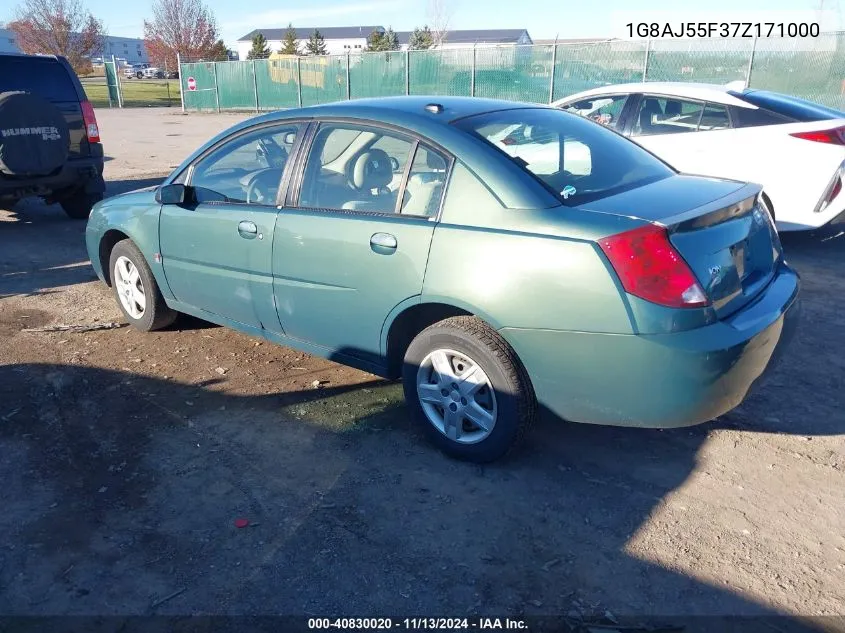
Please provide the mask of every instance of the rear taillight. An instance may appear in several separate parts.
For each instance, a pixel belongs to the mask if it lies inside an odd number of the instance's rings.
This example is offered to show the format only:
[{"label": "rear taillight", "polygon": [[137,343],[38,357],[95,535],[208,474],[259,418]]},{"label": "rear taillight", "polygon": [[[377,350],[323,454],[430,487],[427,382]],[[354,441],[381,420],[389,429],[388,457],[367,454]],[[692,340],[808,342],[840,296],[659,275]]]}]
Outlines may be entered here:
[{"label": "rear taillight", "polygon": [[88,141],[92,143],[96,143],[100,142],[100,136],[95,114],[93,107],[89,101],[82,101],[81,104],[82,115]]},{"label": "rear taillight", "polygon": [[671,243],[665,228],[651,224],[600,240],[599,245],[609,260],[627,293],[666,307],[681,308],[701,307],[708,305],[709,301],[691,269]]},{"label": "rear taillight", "polygon": [[826,130],[790,133],[790,136],[806,140],[830,144],[845,145],[845,126]]}]

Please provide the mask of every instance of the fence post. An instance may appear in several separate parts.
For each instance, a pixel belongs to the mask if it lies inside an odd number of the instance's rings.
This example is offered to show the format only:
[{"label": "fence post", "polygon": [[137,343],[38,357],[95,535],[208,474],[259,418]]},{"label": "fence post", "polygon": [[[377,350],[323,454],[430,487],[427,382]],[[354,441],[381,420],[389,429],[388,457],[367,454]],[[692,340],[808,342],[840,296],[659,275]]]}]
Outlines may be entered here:
[{"label": "fence post", "polygon": [[745,80],[745,89],[749,88],[752,70],[753,63],[755,55],[757,41],[757,37],[755,33],[752,43],[752,47],[747,68]]},{"label": "fence post", "polygon": [[259,105],[257,83],[256,62],[254,58],[252,61],[253,80],[254,90],[255,108],[256,112],[259,112]]},{"label": "fence post", "polygon": [[216,109],[217,113],[221,113],[220,112],[219,88],[218,83],[217,62],[212,62],[213,66],[213,73],[215,81],[215,93]]},{"label": "fence post", "polygon": [[301,109],[302,105],[302,91],[301,68],[301,57],[297,56],[296,61],[297,59],[297,76],[298,98],[298,105]]},{"label": "fence post", "polygon": [[122,89],[118,69],[118,67],[116,63],[116,59],[114,55],[112,55],[112,60],[115,76],[116,87],[117,91],[118,105],[119,109],[123,107],[123,102]]},{"label": "fence post", "polygon": [[550,77],[549,98],[550,105],[554,100],[555,78],[555,71],[557,55],[557,35],[553,45],[553,52],[552,56]]},{"label": "fence post", "polygon": [[473,97],[475,96],[475,89],[476,67],[476,43],[473,44],[472,55],[471,78],[470,92],[470,96]]},{"label": "fence post", "polygon": [[350,73],[350,53],[347,53],[346,58],[346,80],[347,100],[351,100],[351,96]]},{"label": "fence post", "polygon": [[165,58],[165,77],[164,77],[166,85],[167,95],[167,106],[170,107],[171,96],[169,78],[169,73],[167,64],[167,60]]},{"label": "fence post", "polygon": [[642,82],[646,82],[647,76],[648,65],[650,49],[651,39],[649,38],[646,43],[646,47],[643,64],[642,78]]},{"label": "fence post", "polygon": [[184,91],[182,87],[182,80],[183,76],[182,69],[181,56],[177,51],[177,68],[178,76],[180,87],[180,92],[181,108],[183,113],[185,112]]},{"label": "fence post", "polygon": [[406,68],[405,87],[405,92],[406,96],[410,94],[410,49],[406,49],[405,64]]}]

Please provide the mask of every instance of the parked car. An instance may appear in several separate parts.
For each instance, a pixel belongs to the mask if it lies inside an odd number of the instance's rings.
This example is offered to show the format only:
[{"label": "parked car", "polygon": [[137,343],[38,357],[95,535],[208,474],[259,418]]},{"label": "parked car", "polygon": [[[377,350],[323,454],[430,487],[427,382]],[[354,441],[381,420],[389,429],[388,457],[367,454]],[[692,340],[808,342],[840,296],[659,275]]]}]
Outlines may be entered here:
[{"label": "parked car", "polygon": [[[682,175],[630,141],[591,121],[553,108],[482,99],[401,97],[329,104],[267,114],[236,125],[199,148],[159,186],[111,198],[95,206],[86,230],[87,250],[98,277],[112,287],[121,310],[132,325],[144,331],[164,328],[182,312],[389,378],[402,378],[409,409],[434,442],[449,455],[484,462],[502,456],[528,429],[539,410],[575,422],[648,427],[676,427],[704,422],[735,408],[792,335],[798,316],[799,277],[786,263],[771,217],[761,206],[759,185]],[[493,139],[503,128],[526,127],[556,140],[542,145],[558,164],[554,172],[534,168],[535,159],[504,153]],[[590,161],[571,172],[566,143],[583,144],[578,161]]]},{"label": "parked car", "polygon": [[150,65],[147,64],[134,64],[124,68],[123,74],[125,78],[135,78],[140,79],[144,78],[144,73],[145,69]]},{"label": "parked car", "polygon": [[654,82],[617,85],[581,92],[555,102],[555,106],[591,118],[627,136],[683,172],[759,183],[763,186],[765,202],[775,217],[779,231],[815,229],[842,218],[845,208],[845,113],[795,97],[729,84],[723,85]]},{"label": "parked car", "polygon": [[0,54],[0,203],[8,205],[28,197],[42,197],[49,203],[58,202],[71,218],[87,218],[93,204],[102,199],[105,188],[103,177],[104,155],[94,109],[88,100],[78,79],[65,58],[52,56],[11,54]]},{"label": "parked car", "polygon": [[143,70],[143,78],[148,79],[165,79],[165,71],[159,68],[155,67],[148,67]]}]

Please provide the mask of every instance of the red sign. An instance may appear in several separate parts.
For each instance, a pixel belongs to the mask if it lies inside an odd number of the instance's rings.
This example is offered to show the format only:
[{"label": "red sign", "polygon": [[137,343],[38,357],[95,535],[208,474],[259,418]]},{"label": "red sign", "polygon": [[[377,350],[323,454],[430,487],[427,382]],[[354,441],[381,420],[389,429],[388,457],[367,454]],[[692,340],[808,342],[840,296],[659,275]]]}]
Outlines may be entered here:
[{"label": "red sign", "polygon": [[196,91],[196,82],[194,77],[188,77],[187,82],[187,87],[189,91]]}]

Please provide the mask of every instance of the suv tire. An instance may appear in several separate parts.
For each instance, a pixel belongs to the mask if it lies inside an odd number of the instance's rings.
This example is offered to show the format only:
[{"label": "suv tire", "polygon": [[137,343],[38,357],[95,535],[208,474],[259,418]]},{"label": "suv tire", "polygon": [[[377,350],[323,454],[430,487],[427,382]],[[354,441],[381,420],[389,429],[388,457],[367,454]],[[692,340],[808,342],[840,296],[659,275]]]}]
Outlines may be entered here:
[{"label": "suv tire", "polygon": [[77,191],[71,195],[60,199],[59,202],[66,214],[73,219],[88,219],[92,206],[103,199],[103,195],[99,193],[87,193],[83,191]]}]

